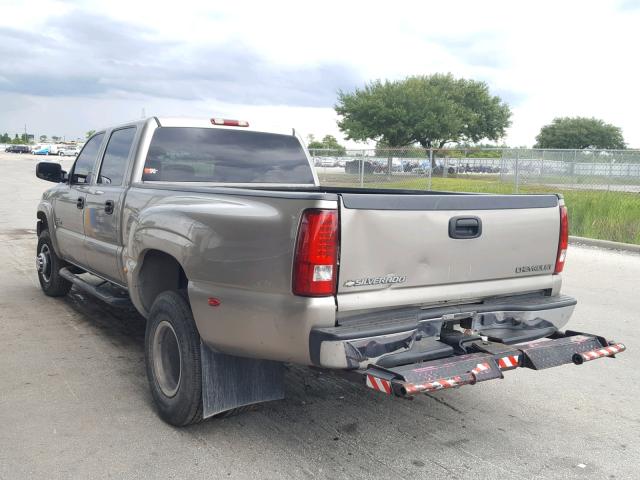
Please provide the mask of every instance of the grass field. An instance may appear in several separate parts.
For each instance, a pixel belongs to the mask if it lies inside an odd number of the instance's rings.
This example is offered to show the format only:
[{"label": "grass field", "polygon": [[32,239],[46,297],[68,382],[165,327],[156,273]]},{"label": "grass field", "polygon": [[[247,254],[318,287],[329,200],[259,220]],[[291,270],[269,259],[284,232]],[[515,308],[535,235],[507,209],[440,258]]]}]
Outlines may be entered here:
[{"label": "grass field", "polygon": [[[635,193],[613,192],[594,190],[583,190],[559,189],[537,185],[520,187],[520,193],[563,193],[569,214],[571,235],[629,243],[640,244],[640,194]],[[481,193],[497,193],[508,194],[513,193],[513,184],[501,183],[494,177],[479,179],[453,178],[443,178],[433,177],[432,182],[432,190],[447,191],[461,191]],[[428,187],[428,177],[415,177],[397,181],[381,182],[371,176],[366,179],[365,187],[426,190]],[[321,183],[325,185],[360,186],[355,175],[352,179],[344,178],[352,176],[341,175],[321,177]]]}]

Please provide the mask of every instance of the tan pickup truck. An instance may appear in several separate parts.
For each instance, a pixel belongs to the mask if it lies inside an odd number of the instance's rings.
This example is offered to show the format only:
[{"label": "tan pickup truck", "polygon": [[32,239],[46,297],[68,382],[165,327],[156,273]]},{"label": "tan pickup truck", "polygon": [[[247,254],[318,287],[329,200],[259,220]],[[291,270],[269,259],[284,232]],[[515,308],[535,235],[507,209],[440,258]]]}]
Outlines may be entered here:
[{"label": "tan pickup truck", "polygon": [[294,132],[263,132],[250,129],[246,122],[215,119],[152,118],[99,131],[85,143],[70,172],[63,172],[59,163],[38,163],[37,177],[57,183],[44,194],[37,210],[39,240],[36,263],[43,291],[50,296],[63,296],[74,286],[113,305],[133,304],[147,320],[145,351],[149,385],[161,417],[173,425],[187,425],[216,414],[236,412],[253,403],[283,398],[283,361],[337,370],[383,394],[405,396],[500,378],[504,371],[522,367],[538,369],[569,363],[578,363],[621,352],[625,347],[596,336],[563,330],[577,301],[559,293],[568,240],[568,220],[562,198],[554,195],[486,195],[424,191],[352,189],[320,186],[306,149]]}]

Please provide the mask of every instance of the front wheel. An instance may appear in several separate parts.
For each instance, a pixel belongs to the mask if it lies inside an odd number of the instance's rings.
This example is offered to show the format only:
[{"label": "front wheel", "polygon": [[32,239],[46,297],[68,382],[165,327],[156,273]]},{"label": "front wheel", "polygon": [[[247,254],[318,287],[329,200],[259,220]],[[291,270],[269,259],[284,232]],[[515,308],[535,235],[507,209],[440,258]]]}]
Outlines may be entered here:
[{"label": "front wheel", "polygon": [[147,375],[152,395],[162,419],[175,426],[184,426],[200,422],[202,418],[202,386],[200,352],[200,341],[186,293],[172,291],[168,291],[159,295],[153,303],[147,323],[145,337],[145,358]]},{"label": "front wheel", "polygon": [[46,295],[53,297],[57,297],[66,295],[73,285],[59,274],[59,270],[65,266],[65,262],[58,257],[53,248],[49,232],[48,230],[43,230],[40,235],[38,241],[36,260],[36,267],[38,274],[38,278],[42,289]]}]

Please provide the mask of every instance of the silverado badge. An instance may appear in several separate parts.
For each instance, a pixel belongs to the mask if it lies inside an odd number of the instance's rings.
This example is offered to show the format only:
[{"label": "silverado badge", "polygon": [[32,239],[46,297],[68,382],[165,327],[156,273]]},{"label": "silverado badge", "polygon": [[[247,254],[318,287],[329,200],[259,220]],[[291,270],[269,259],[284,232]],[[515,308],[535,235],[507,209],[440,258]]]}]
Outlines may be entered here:
[{"label": "silverado badge", "polygon": [[404,275],[397,275],[389,274],[385,276],[363,278],[355,280],[349,280],[344,283],[344,287],[353,287],[373,285],[383,285],[404,283],[407,277]]}]

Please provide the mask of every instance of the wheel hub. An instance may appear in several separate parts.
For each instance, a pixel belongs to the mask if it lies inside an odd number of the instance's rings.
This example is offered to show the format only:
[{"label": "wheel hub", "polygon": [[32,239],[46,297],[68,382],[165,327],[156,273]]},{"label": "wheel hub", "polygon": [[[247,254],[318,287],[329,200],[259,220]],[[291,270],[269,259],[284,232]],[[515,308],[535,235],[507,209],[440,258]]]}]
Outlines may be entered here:
[{"label": "wheel hub", "polygon": [[36,268],[38,272],[43,278],[47,283],[50,279],[51,273],[51,256],[50,251],[48,245],[45,244],[41,246],[40,252],[36,257]]},{"label": "wheel hub", "polygon": [[161,390],[167,397],[171,397],[175,396],[180,385],[181,375],[181,358],[179,345],[176,334],[171,324],[165,320],[158,324],[154,333],[152,346],[153,364],[154,373]]}]

